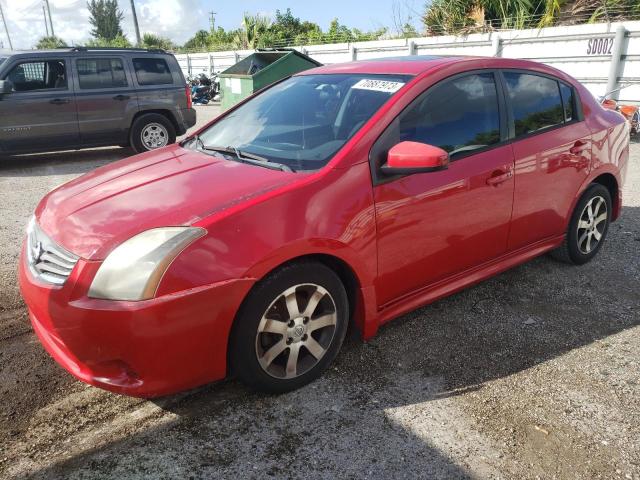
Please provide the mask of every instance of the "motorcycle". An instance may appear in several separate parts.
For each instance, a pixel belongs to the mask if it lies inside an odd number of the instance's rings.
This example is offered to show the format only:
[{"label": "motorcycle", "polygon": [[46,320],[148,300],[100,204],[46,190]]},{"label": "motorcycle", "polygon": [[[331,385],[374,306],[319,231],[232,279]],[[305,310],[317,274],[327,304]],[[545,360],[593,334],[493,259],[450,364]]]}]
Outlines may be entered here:
[{"label": "motorcycle", "polygon": [[203,73],[191,79],[189,83],[191,85],[192,99],[194,104],[205,105],[212,101],[219,101],[220,95],[219,96],[220,84],[217,74],[211,80],[206,74]]},{"label": "motorcycle", "polygon": [[611,94],[624,88],[627,86],[623,86],[600,97],[600,103],[604,108],[617,111],[625,117],[630,127],[630,136],[635,136],[640,134],[640,107],[635,105],[624,105],[620,104],[615,100],[607,98]]}]

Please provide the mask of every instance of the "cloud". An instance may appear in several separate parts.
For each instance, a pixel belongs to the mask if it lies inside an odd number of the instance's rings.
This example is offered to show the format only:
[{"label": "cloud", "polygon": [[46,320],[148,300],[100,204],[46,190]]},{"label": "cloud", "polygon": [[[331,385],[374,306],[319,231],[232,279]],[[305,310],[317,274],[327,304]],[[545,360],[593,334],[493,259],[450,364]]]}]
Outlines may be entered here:
[{"label": "cloud", "polygon": [[[136,7],[141,33],[150,32],[166,36],[178,44],[183,43],[199,29],[208,27],[208,19],[199,0],[136,0]],[[0,0],[3,8],[14,49],[32,49],[39,39],[46,34],[41,0]],[[71,44],[80,44],[91,38],[90,33],[89,15],[86,6],[86,0],[49,0],[54,27],[55,34]],[[130,40],[135,40],[135,31],[133,25],[129,0],[119,0],[120,9],[125,13],[121,28]],[[0,40],[8,47],[4,31],[0,28]]]}]

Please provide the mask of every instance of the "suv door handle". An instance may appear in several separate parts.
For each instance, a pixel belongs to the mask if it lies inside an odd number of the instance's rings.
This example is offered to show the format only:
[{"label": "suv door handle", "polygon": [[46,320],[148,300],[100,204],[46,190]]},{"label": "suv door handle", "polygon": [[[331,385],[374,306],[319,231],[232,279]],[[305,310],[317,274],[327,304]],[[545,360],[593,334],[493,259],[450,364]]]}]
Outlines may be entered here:
[{"label": "suv door handle", "polygon": [[56,98],[58,99],[53,99],[49,102],[50,104],[59,105],[71,103],[69,99],[64,99]]},{"label": "suv door handle", "polygon": [[585,149],[587,142],[579,140],[577,141],[576,141],[574,145],[569,149],[570,153],[576,155],[582,153]]},{"label": "suv door handle", "polygon": [[123,100],[128,100],[131,98],[127,95],[124,95],[120,94],[113,97],[114,100],[125,101]]},{"label": "suv door handle", "polygon": [[491,186],[496,186],[500,184],[509,180],[513,175],[512,171],[505,172],[501,170],[494,172],[491,177],[487,178],[486,183]]}]

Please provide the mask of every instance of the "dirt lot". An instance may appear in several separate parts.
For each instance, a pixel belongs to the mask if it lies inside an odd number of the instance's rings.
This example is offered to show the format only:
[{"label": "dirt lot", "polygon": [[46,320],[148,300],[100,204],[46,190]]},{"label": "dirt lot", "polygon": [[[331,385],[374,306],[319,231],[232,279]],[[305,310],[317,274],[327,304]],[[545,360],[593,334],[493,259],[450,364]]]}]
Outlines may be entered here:
[{"label": "dirt lot", "polygon": [[[602,478],[640,479],[640,158],[640,143],[634,144],[626,188],[623,218],[612,226],[606,244],[595,261],[576,269],[543,257],[395,321],[370,342],[348,341],[333,368],[319,381],[296,392],[280,396],[256,395],[230,380],[153,402],[115,395],[82,384],[58,367],[40,346],[30,328],[18,292],[15,275],[19,246],[26,221],[41,197],[53,187],[102,164],[130,155],[126,149],[107,149],[0,160],[0,460],[0,477],[7,478],[297,478]],[[200,119],[216,114],[213,107],[200,108]]]}]

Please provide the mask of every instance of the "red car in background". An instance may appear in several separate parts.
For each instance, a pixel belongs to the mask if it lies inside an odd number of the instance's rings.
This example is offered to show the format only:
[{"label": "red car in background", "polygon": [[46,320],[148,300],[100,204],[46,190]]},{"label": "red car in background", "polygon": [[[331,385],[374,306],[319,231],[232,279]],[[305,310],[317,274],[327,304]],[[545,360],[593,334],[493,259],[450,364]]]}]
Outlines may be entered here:
[{"label": "red car in background", "polygon": [[101,167],[52,191],[41,201],[30,224],[19,264],[20,287],[35,331],[50,354],[78,379],[106,389],[135,396],[159,396],[234,375],[260,391],[282,392],[297,388],[319,376],[336,356],[350,324],[367,340],[389,320],[549,251],[564,261],[579,265],[592,259],[603,245],[609,224],[620,216],[623,180],[628,158],[629,129],[620,113],[604,109],[578,81],[551,67],[523,60],[450,57],[410,57],[325,66],[298,74],[265,90],[225,113],[184,142]]}]

